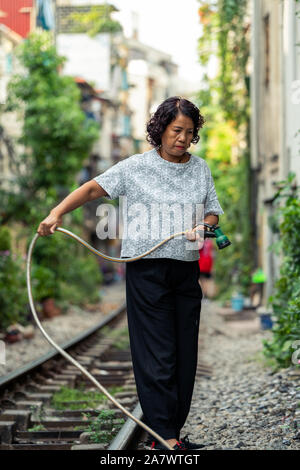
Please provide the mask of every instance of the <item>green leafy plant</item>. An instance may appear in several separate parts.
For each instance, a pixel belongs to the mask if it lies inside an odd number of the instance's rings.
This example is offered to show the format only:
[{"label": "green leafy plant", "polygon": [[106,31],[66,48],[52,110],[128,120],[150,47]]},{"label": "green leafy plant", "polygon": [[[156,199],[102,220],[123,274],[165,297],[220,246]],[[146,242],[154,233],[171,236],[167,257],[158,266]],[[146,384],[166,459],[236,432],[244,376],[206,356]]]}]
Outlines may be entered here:
[{"label": "green leafy plant", "polygon": [[32,290],[35,301],[40,301],[49,298],[55,297],[56,291],[56,282],[57,282],[56,278],[55,273],[48,268],[44,266],[40,266],[34,265],[32,269]]},{"label": "green leafy plant", "polygon": [[291,360],[293,352],[292,346],[294,341],[299,340],[300,322],[300,209],[299,188],[295,185],[294,180],[296,175],[290,172],[287,179],[279,183],[280,186],[274,198],[273,203],[275,210],[271,223],[273,228],[278,232],[279,240],[268,249],[279,252],[281,261],[280,270],[280,276],[275,282],[273,295],[269,297],[268,304],[272,306],[275,322],[272,331],[272,340],[263,340],[265,356],[274,358],[280,367],[289,367],[291,364]]},{"label": "green leafy plant", "polygon": [[[108,399],[105,394],[97,391],[92,391],[86,390],[83,384],[79,384],[76,389],[64,386],[58,391],[53,395],[51,404],[54,408],[59,410],[68,409],[94,408],[100,404],[107,402]],[[109,387],[108,389],[109,393],[113,395],[118,392],[122,391],[122,387]],[[81,402],[86,402],[84,403],[75,403],[76,401]],[[65,404],[65,402],[75,402],[73,403],[69,403]]]},{"label": "green leafy plant", "polygon": [[46,430],[46,428],[41,422],[45,417],[46,412],[45,414],[44,404],[40,407],[34,405],[30,406],[30,410],[33,416],[34,414],[39,422],[32,427],[27,430],[32,432],[36,431],[37,433],[38,431],[42,431]]},{"label": "green leafy plant", "polygon": [[81,255],[70,261],[70,267],[68,270],[65,264],[61,266],[60,275],[61,282],[60,285],[60,294],[57,298],[68,300],[74,304],[83,306],[87,303],[97,303],[100,299],[99,286],[103,281],[103,276],[101,272],[97,261],[94,255],[87,253],[87,255]]},{"label": "green leafy plant", "polygon": [[[56,233],[49,237],[43,237],[39,238],[36,244],[34,252],[34,260],[37,267],[32,269],[32,277],[34,280],[35,292],[38,298],[44,297],[47,292],[49,297],[54,297],[59,301],[65,302],[68,301],[73,304],[83,306],[88,302],[99,302],[100,298],[99,293],[99,286],[103,279],[98,263],[94,255],[90,253],[83,247],[73,240],[66,238],[62,233]],[[73,229],[73,232],[79,235],[78,230]]]},{"label": "green leafy plant", "polygon": [[[85,414],[86,419],[91,420],[91,424],[87,427],[86,431],[92,433],[90,440],[95,443],[106,443],[110,441],[117,433],[124,423],[126,421],[123,419],[118,420],[118,424],[114,422],[115,418],[115,410],[101,410],[96,418],[92,417],[89,413]],[[106,428],[109,427],[109,429]]]},{"label": "green leafy plant", "polygon": [[11,250],[11,237],[9,228],[5,226],[0,226],[0,327],[3,329],[7,328],[11,323],[17,322],[25,324],[27,313],[26,306],[27,294],[25,277],[23,275],[25,268],[25,260],[20,256],[13,254]]},{"label": "green leafy plant", "polygon": [[17,111],[23,123],[23,129],[19,142],[25,149],[24,153],[18,156],[20,163],[14,186],[11,191],[2,189],[3,211],[3,220],[19,220],[34,224],[40,221],[42,214],[46,214],[57,203],[57,199],[64,197],[74,183],[74,179],[82,167],[83,162],[88,156],[94,141],[99,137],[99,125],[91,119],[87,119],[80,107],[80,92],[73,78],[60,74],[59,70],[66,59],[58,55],[49,34],[45,32],[30,34],[17,49],[17,56],[23,69],[22,73],[14,75],[8,86],[8,98],[5,111]]},{"label": "green leafy plant", "polygon": [[[99,124],[85,115],[80,106],[81,97],[80,92],[73,78],[59,73],[65,58],[58,55],[50,33],[31,33],[18,47],[16,53],[20,66],[20,73],[13,76],[8,86],[8,96],[7,103],[3,108],[4,113],[14,111],[22,122],[22,133],[17,142],[22,152],[16,159],[16,169],[12,184],[0,185],[0,224],[7,225],[13,222],[14,226],[18,225],[18,237],[27,240],[27,251],[39,224],[63,198],[78,186],[75,181],[84,161],[89,155],[93,144],[99,136]],[[32,280],[35,300],[39,300],[49,297],[53,297],[62,302],[72,301],[80,303],[99,301],[98,284],[102,279],[97,261],[89,253],[80,251],[76,245],[62,235],[55,234],[51,237],[40,237],[35,246],[32,265]],[[18,314],[26,309],[26,295],[21,295],[21,278],[26,282],[26,270],[18,260],[13,260],[10,256],[1,258],[1,281],[3,289],[0,295],[3,325],[12,319],[19,322]],[[81,206],[63,219],[71,225],[70,229],[75,232],[78,226],[81,230],[83,218]],[[6,234],[3,231],[2,238],[4,244]]]},{"label": "green leafy plant", "polygon": [[28,431],[32,432],[45,431],[46,429],[44,425],[38,424],[30,428],[28,428]]},{"label": "green leafy plant", "polygon": [[253,255],[249,247],[254,244],[255,238],[250,217],[251,174],[250,169],[250,110],[249,77],[247,66],[250,54],[250,41],[247,8],[248,4],[247,0],[236,1],[230,0],[199,0],[199,18],[204,30],[198,41],[198,47],[200,63],[206,67],[211,56],[216,56],[218,63],[215,76],[211,78],[205,73],[203,86],[197,95],[196,101],[206,121],[200,132],[201,142],[200,156],[206,160],[212,172],[219,201],[224,211],[219,221],[223,231],[232,242],[231,246],[220,252],[216,249],[214,273],[219,290],[218,300],[226,300],[230,298],[236,286],[232,285],[232,276],[238,279],[238,286],[242,293],[247,295],[251,281],[251,272],[254,268]]},{"label": "green leafy plant", "polygon": [[[83,386],[78,386],[76,389],[64,386],[60,390],[53,395],[52,400],[52,406],[56,409],[63,409],[68,408],[75,409],[88,408],[95,407],[101,403],[102,403],[108,398],[99,392],[89,392],[84,390]],[[74,401],[85,401],[86,403],[71,404],[65,405],[64,402],[71,402]]]},{"label": "green leafy plant", "polygon": [[92,37],[100,33],[116,33],[122,31],[122,27],[119,22],[111,18],[111,14],[114,12],[119,11],[115,6],[107,4],[97,5],[92,6],[88,12],[79,11],[81,12],[72,13],[64,22],[70,22],[69,28],[70,26],[72,28],[72,32],[83,33],[87,33]]},{"label": "green leafy plant", "polygon": [[11,249],[11,236],[10,231],[8,227],[3,225],[3,226],[0,227],[0,252],[12,250]]},{"label": "green leafy plant", "polygon": [[25,271],[24,261],[21,256],[15,255],[8,251],[7,253],[4,252],[0,253],[0,327],[4,329],[14,322],[25,324],[27,316],[27,296],[26,281],[23,274]]}]

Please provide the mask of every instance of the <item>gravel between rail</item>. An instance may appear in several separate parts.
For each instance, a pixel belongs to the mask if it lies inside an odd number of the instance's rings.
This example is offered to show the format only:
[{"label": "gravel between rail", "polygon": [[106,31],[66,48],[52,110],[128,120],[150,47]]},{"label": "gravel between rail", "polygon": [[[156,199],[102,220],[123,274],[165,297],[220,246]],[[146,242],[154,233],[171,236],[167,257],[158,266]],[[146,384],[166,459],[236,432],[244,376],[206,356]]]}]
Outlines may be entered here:
[{"label": "gravel between rail", "polygon": [[220,312],[219,304],[203,299],[200,323],[200,334],[204,339],[204,349],[199,356],[205,363],[212,366],[212,378],[203,378],[195,383],[193,398],[189,415],[184,427],[181,431],[181,437],[188,433],[191,442],[201,442],[209,444],[201,451],[214,449],[259,450],[300,450],[300,379],[299,370],[291,362],[291,367],[276,372],[262,360],[262,340],[271,338],[272,334],[270,330],[261,330],[259,319],[236,321],[225,321]]},{"label": "gravel between rail", "polygon": [[[300,450],[300,379],[299,370],[294,366],[280,370],[274,374],[271,367],[262,360],[262,340],[270,338],[272,334],[270,330],[261,330],[258,318],[252,320],[226,321],[220,313],[221,309],[218,303],[203,299],[199,333],[205,342],[198,359],[213,367],[211,378],[201,377],[195,384],[193,398],[189,415],[184,427],[181,432],[181,437],[188,433],[191,441],[206,443],[202,451],[215,449]],[[125,281],[120,281],[108,286],[101,286],[102,300],[97,311],[93,312],[83,310],[76,307],[70,307],[68,314],[59,316],[43,322],[44,327],[54,340],[61,343],[73,337],[97,323],[105,316],[125,302]],[[6,345],[6,366],[0,366],[0,374],[4,375],[53,349],[37,329],[33,339]]]}]

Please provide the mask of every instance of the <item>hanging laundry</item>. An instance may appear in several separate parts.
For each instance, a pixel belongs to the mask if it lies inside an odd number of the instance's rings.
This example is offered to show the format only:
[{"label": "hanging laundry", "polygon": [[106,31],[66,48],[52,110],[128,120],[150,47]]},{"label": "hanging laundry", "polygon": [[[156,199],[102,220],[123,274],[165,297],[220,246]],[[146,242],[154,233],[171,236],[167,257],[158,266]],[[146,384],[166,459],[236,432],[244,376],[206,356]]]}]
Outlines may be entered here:
[{"label": "hanging laundry", "polygon": [[37,5],[37,25],[45,30],[53,30],[55,27],[55,18],[52,0],[37,0],[36,7]]}]

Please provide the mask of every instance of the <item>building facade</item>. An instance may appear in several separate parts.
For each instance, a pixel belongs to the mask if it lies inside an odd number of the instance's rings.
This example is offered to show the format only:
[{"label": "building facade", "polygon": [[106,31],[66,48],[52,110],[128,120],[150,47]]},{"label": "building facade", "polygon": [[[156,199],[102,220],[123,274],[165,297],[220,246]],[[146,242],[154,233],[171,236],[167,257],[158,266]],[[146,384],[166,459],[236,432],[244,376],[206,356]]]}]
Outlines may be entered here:
[{"label": "building facade", "polygon": [[[9,190],[14,181],[15,167],[17,158],[16,154],[19,148],[16,144],[16,139],[20,136],[21,128],[21,124],[17,117],[15,112],[5,113],[5,118],[0,112],[0,186]],[[0,23],[0,106],[4,106],[7,101],[7,87],[12,75],[18,71],[18,64],[14,54],[15,49],[22,40],[22,37],[7,26]]]},{"label": "building facade", "polygon": [[300,4],[295,0],[252,0],[251,77],[251,167],[253,178],[254,194],[256,194],[254,211],[257,230],[257,243],[256,264],[263,269],[267,277],[264,293],[264,305],[272,292],[274,281],[278,277],[280,261],[279,257],[268,249],[270,245],[277,241],[277,237],[270,228],[269,219],[274,213],[272,202],[280,181],[286,178],[290,171],[295,172],[298,186],[300,183],[300,63]]}]

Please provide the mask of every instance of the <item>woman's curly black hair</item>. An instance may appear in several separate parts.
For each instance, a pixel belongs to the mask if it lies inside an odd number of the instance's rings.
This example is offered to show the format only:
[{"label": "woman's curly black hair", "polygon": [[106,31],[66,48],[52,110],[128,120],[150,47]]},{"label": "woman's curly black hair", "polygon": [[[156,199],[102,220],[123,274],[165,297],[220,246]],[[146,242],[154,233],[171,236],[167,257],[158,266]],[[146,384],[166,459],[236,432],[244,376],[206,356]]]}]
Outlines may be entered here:
[{"label": "woman's curly black hair", "polygon": [[193,103],[188,100],[178,96],[174,96],[167,99],[161,103],[146,125],[146,132],[147,130],[146,140],[154,147],[159,147],[161,144],[161,136],[166,128],[177,116],[180,113],[189,117],[193,120],[194,125],[193,138],[191,142],[195,144],[199,141],[200,137],[198,134],[199,129],[202,128],[205,121],[198,108]]}]

